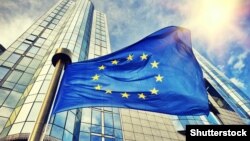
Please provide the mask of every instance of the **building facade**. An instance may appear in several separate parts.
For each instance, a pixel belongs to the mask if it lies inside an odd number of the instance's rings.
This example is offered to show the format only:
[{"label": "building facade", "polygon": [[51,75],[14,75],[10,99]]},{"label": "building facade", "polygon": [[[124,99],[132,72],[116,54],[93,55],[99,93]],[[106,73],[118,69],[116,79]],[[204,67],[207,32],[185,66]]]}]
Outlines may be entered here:
[{"label": "building facade", "polygon": [[[94,9],[94,5],[88,0],[61,0],[44,14],[5,51],[0,57],[0,140],[26,140],[33,128],[46,92],[48,88],[53,72],[54,68],[51,63],[51,59],[54,53],[57,48],[67,48],[73,52],[72,61],[75,62],[93,58],[104,55],[111,52],[106,15]],[[184,132],[186,124],[250,124],[250,102],[243,92],[239,90],[236,86],[208,61],[196,51],[193,50],[203,70],[208,92],[211,110],[209,116],[177,116],[134,110],[105,107],[81,108],[59,113],[50,117],[49,123],[46,128],[46,140],[83,141],[120,141],[124,140],[131,141],[150,141],[154,140],[159,141],[174,141],[185,140]]]}]

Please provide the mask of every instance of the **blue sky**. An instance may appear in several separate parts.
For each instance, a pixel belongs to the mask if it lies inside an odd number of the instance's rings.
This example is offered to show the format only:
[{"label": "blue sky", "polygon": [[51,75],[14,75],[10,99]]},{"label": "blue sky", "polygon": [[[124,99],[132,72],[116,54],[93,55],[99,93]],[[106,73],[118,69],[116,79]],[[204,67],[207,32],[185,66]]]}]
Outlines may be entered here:
[{"label": "blue sky", "polygon": [[[250,20],[250,1],[246,0],[166,0],[93,0],[95,8],[107,14],[108,26],[110,34],[112,50],[114,51],[129,45],[137,41],[160,28],[172,25],[181,26],[191,30],[192,38],[192,44],[199,52],[213,63],[217,67],[243,91],[250,96],[250,28],[249,24]],[[19,36],[40,16],[52,5],[57,1],[55,0],[24,0],[0,0],[0,43],[7,47]]]}]

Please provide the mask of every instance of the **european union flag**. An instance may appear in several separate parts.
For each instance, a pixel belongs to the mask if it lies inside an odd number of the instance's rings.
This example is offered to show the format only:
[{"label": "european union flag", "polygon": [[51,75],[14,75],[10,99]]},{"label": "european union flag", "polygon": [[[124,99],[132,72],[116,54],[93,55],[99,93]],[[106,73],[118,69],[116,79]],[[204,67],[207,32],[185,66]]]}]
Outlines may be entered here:
[{"label": "european union flag", "polygon": [[169,114],[184,115],[196,115],[207,114],[209,110],[208,105],[208,101],[203,78],[202,71],[192,51],[190,36],[190,32],[186,29],[180,27],[170,26],[162,29],[148,36],[134,44],[111,54],[90,60],[70,64],[66,67],[58,93],[54,108],[53,113],[59,112],[75,108],[100,106],[103,107],[108,106],[129,108],[156,112]]}]

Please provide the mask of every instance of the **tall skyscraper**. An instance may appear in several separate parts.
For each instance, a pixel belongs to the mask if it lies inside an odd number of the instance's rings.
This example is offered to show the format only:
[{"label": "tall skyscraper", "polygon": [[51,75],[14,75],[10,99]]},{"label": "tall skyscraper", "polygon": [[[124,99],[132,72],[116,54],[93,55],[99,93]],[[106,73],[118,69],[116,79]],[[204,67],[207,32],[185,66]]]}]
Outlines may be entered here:
[{"label": "tall skyscraper", "polygon": [[[0,140],[23,140],[27,139],[33,128],[46,92],[48,88],[54,68],[51,63],[51,59],[54,53],[57,48],[67,48],[73,52],[72,61],[75,62],[93,58],[107,54],[111,52],[106,16],[105,14],[94,9],[93,4],[88,0],[61,0],[56,4],[41,17],[25,32],[0,56]],[[204,72],[210,103],[211,111],[209,116],[177,116],[134,110],[103,107],[88,108],[76,109],[59,113],[50,117],[49,123],[46,129],[46,140],[56,140],[75,141],[79,140],[86,141],[90,140],[97,141],[120,141],[124,140],[135,141],[143,141],[148,140],[165,141],[169,140],[174,141],[185,140],[184,132],[186,124],[250,124],[250,103],[247,99],[244,93],[239,90],[236,86],[208,61],[196,51],[194,51],[197,58]]]}]

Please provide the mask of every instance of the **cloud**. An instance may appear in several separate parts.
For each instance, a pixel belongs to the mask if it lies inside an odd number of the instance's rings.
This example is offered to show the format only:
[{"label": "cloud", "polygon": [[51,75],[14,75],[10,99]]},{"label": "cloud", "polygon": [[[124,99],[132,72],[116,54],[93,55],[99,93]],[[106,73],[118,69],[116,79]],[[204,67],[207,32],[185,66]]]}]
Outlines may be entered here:
[{"label": "cloud", "polygon": [[232,81],[230,82],[232,82],[237,86],[240,88],[244,89],[245,88],[245,84],[241,81],[238,79],[234,77],[229,79]]},{"label": "cloud", "polygon": [[0,44],[1,44],[6,48],[20,36],[31,24],[35,22],[35,19],[37,19],[50,7],[57,1],[55,0],[39,0],[41,1],[33,0],[24,0],[26,1],[20,0],[0,0],[0,30]]},{"label": "cloud", "polygon": [[234,55],[231,55],[227,63],[229,65],[231,65],[235,62],[236,58]]},{"label": "cloud", "polygon": [[[233,66],[233,68],[241,72],[242,70],[245,66],[244,60],[246,59],[249,52],[244,52],[238,56],[237,59],[237,60]],[[230,62],[230,59],[229,60]]]}]

